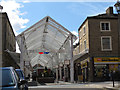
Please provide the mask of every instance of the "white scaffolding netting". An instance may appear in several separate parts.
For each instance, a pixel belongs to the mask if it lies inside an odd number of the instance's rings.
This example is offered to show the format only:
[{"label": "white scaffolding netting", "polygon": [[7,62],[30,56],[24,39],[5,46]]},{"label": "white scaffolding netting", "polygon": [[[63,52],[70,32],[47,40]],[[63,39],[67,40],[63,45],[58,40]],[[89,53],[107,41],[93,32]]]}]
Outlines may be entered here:
[{"label": "white scaffolding netting", "polygon": [[[64,62],[65,59],[70,59],[70,43],[71,35],[73,38],[73,43],[76,39],[76,36],[75,36],[69,31],[54,20],[51,17],[47,16],[23,32],[17,36],[17,41],[20,48],[21,51],[22,49],[23,56],[23,60],[25,61],[29,61],[33,67],[34,66],[37,64],[39,64],[43,66],[52,67],[56,66],[60,62]],[[39,52],[49,52],[49,54],[39,54]]]}]

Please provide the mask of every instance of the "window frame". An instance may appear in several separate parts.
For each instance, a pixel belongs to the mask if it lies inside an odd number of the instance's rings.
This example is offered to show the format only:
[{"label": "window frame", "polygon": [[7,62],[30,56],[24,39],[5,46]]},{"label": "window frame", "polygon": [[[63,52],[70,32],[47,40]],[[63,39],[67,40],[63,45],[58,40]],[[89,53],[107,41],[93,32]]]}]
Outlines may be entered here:
[{"label": "window frame", "polygon": [[82,38],[82,31],[81,28],[79,34],[81,40]]},{"label": "window frame", "polygon": [[82,42],[80,45],[80,52],[82,52]]},{"label": "window frame", "polygon": [[[86,50],[87,49],[87,42],[86,39],[83,42],[84,43],[84,50]],[[86,42],[86,46],[85,46],[85,42]],[[86,47],[86,48],[85,48]]]},{"label": "window frame", "polygon": [[83,36],[86,35],[86,26],[84,24],[83,29]]},{"label": "window frame", "polygon": [[[111,26],[110,28],[111,24],[110,26],[110,21],[101,21],[100,24],[100,30],[104,32],[105,31],[111,31]],[[103,30],[102,27],[102,23],[108,23],[109,25],[109,30]]]},{"label": "window frame", "polygon": [[[101,36],[101,50],[104,51],[112,51],[112,37],[110,36]],[[103,38],[110,38],[110,49],[103,49]]]}]

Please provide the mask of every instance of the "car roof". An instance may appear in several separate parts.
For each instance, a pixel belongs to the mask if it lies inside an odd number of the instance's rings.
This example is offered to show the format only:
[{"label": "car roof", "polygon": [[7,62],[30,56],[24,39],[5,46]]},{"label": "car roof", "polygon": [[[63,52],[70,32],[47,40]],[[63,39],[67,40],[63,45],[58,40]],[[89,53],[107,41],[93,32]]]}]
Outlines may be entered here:
[{"label": "car roof", "polygon": [[0,67],[0,69],[13,69],[13,67]]},{"label": "car roof", "polygon": [[20,69],[14,69],[17,71],[23,71]]}]

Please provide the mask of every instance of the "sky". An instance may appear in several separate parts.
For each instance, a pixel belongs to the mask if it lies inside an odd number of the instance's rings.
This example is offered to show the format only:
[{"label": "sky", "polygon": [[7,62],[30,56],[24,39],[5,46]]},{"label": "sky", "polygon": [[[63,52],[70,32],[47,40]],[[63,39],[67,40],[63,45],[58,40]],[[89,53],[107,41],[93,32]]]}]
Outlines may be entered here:
[{"label": "sky", "polygon": [[[47,16],[49,16],[59,23],[60,24],[66,28],[74,34],[78,36],[78,29],[83,22],[88,16],[92,16],[100,14],[105,13],[105,10],[110,6],[114,6],[117,0],[81,0],[74,0],[74,3],[73,0],[66,0],[62,1],[58,0],[57,1],[53,0],[0,0],[0,5],[4,6],[3,7],[3,12],[7,12],[8,16],[14,31],[16,36],[34,24],[43,18]],[[115,7],[114,10],[115,12]]]}]

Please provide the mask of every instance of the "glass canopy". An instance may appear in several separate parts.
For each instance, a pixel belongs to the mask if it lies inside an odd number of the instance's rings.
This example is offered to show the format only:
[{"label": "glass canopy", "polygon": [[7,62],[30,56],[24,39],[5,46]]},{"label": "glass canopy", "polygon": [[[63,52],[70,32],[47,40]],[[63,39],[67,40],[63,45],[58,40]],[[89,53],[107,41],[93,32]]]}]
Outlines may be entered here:
[{"label": "glass canopy", "polygon": [[[52,17],[47,16],[23,32],[16,37],[17,39],[18,44],[20,48],[20,50],[23,55],[22,57],[24,61],[29,61],[31,63],[32,67],[36,65],[36,64],[40,64],[40,65],[49,67],[50,68],[54,67],[65,60],[70,60],[71,54],[71,36],[73,41],[73,42],[77,39],[75,35],[74,35],[69,31],[61,25],[51,18]],[[41,54],[38,52],[50,52],[47,54]]]}]

